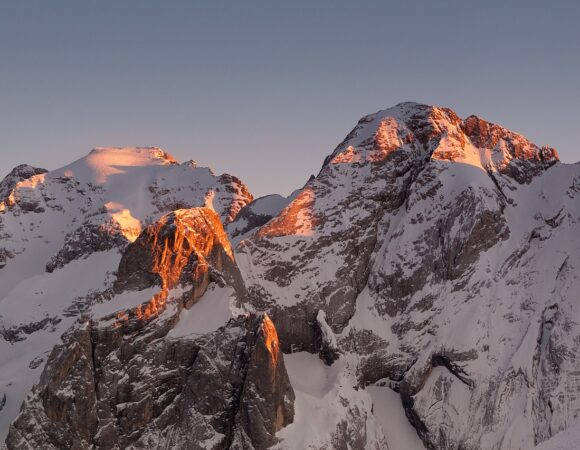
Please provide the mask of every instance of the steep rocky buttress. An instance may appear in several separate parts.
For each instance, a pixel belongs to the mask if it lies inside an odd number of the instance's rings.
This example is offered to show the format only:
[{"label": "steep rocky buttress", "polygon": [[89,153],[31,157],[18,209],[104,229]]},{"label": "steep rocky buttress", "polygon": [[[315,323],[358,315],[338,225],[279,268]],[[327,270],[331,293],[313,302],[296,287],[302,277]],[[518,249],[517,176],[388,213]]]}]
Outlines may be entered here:
[{"label": "steep rocky buttress", "polygon": [[[294,394],[285,369],[275,326],[267,315],[233,314],[214,330],[197,335],[195,327],[182,336],[177,326],[184,315],[198,313],[196,302],[203,302],[208,290],[229,290],[232,295],[231,302],[239,307],[244,295],[230,245],[217,214],[208,208],[174,211],[146,228],[123,255],[111,299],[95,308],[98,312],[66,333],[61,344],[52,351],[39,383],[27,399],[7,438],[7,448],[81,449],[148,448],[264,448],[276,442],[275,433],[292,421]],[[128,293],[139,294],[141,300],[152,287],[154,293],[149,300],[118,310]]]}]

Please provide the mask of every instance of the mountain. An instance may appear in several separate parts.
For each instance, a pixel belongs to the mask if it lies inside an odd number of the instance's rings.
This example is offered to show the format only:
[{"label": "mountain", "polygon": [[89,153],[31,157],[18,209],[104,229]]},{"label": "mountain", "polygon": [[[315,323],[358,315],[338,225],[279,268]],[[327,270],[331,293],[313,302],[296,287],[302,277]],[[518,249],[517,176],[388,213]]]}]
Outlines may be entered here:
[{"label": "mountain", "polygon": [[6,443],[8,449],[24,448],[361,449],[507,449],[554,448],[574,437],[580,411],[578,345],[580,341],[579,276],[580,164],[561,164],[554,149],[535,145],[523,136],[474,116],[461,120],[451,109],[406,102],[363,118],[326,159],[319,173],[288,198],[269,196],[255,200],[235,176],[217,176],[192,164],[180,165],[159,149],[100,149],[68,167],[18,181],[1,204],[0,222],[6,265],[2,268],[0,394],[7,392],[1,425],[11,424]]},{"label": "mountain", "polygon": [[[321,171],[283,212],[238,247],[236,256],[257,311],[268,311],[277,327],[283,350],[316,352],[328,363],[343,364],[355,387],[392,385],[399,393],[408,418],[428,448],[529,448],[567,426],[579,409],[575,384],[577,369],[574,344],[579,336],[576,324],[577,260],[578,186],[580,166],[560,164],[554,149],[538,147],[518,134],[473,116],[463,120],[449,109],[406,103],[365,117],[325,161]],[[355,408],[364,417],[359,406],[344,404],[344,417]],[[341,419],[335,429],[352,426],[354,421]],[[354,424],[352,435],[366,429]],[[302,408],[297,394],[296,411]],[[314,431],[307,443],[317,440]]]},{"label": "mountain", "polygon": [[227,175],[216,176],[207,168],[198,167],[192,162],[180,164],[170,155],[157,148],[96,148],[84,157],[63,168],[49,172],[23,165],[16,168],[0,184],[7,191],[0,199],[0,257],[3,267],[0,271],[0,405],[0,437],[3,441],[11,421],[15,418],[25,396],[38,378],[52,347],[59,342],[61,334],[71,326],[92,303],[99,301],[111,287],[124,249],[139,236],[141,230],[167,213],[180,208],[208,207],[217,212],[224,223],[228,223],[253,198],[240,179]]}]

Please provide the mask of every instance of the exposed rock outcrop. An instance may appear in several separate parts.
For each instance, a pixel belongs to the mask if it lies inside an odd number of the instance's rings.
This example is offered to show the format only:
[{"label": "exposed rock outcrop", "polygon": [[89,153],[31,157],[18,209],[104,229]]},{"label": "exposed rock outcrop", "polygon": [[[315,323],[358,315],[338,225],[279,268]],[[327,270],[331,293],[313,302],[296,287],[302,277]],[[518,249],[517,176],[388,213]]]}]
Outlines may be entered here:
[{"label": "exposed rock outcrop", "polygon": [[118,326],[103,326],[98,323],[90,322],[67,333],[62,344],[54,349],[39,383],[25,402],[21,413],[12,426],[7,441],[8,448],[80,449],[147,448],[247,448],[265,448],[275,442],[275,432],[292,421],[294,395],[277,348],[276,330],[268,317],[244,317],[231,321],[223,328],[195,339],[172,339],[166,335],[176,317],[162,315],[136,331],[129,323],[123,323]]},{"label": "exposed rock outcrop", "polygon": [[229,276],[228,282],[241,290],[243,285],[235,263],[231,247],[218,215],[208,208],[194,208],[196,209],[178,210],[166,215],[143,231],[136,241],[129,245],[120,262],[116,287],[118,291],[129,289],[140,290],[156,285],[166,289],[171,289],[180,285],[194,284],[198,291],[191,293],[195,300],[204,292],[211,278],[211,268]]},{"label": "exposed rock outcrop", "polygon": [[47,170],[42,168],[37,168],[26,164],[22,164],[17,166],[7,175],[0,182],[0,201],[4,201],[8,197],[15,186],[20,182],[41,174],[47,173]]},{"label": "exposed rock outcrop", "polygon": [[46,265],[46,271],[50,273],[57,269],[64,267],[68,263],[90,255],[96,252],[101,252],[113,249],[123,250],[130,241],[127,236],[127,232],[132,233],[139,230],[129,230],[125,229],[117,222],[109,218],[101,219],[100,221],[90,220],[84,223],[73,232],[66,234],[63,246],[50,260]]},{"label": "exposed rock outcrop", "polygon": [[[30,179],[36,175],[41,175],[47,172],[47,170],[41,168],[37,168],[26,164],[22,164],[17,166],[6,176],[0,182],[0,212],[6,208],[6,202],[10,203],[9,196],[14,188],[19,182]],[[6,265],[7,261],[15,256],[14,251],[8,248],[0,247],[0,269]],[[5,228],[1,216],[0,218],[0,239],[7,239],[13,236],[8,232],[4,231]]]},{"label": "exposed rock outcrop", "polygon": [[[72,448],[76,449],[155,448],[266,448],[276,442],[275,433],[293,420],[294,393],[288,379],[275,326],[268,316],[247,314],[232,318],[215,331],[202,334],[173,335],[172,331],[181,319],[182,310],[191,306],[204,295],[212,282],[233,288],[238,306],[244,298],[243,285],[227,238],[217,214],[205,207],[170,213],[148,227],[124,252],[111,298],[105,305],[111,312],[88,320],[70,330],[51,354],[40,381],[26,401],[6,440],[9,449],[22,447],[51,449]],[[138,305],[118,310],[114,303],[128,291],[142,291],[153,286],[160,289],[151,299],[143,298]]]}]

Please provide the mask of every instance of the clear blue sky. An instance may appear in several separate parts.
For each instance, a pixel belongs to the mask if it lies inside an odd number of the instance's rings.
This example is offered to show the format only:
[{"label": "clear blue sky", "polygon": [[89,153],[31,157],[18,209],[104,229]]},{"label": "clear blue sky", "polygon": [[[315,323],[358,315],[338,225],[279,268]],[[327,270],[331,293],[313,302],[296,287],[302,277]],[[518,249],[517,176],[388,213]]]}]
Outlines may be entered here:
[{"label": "clear blue sky", "polygon": [[53,170],[87,153],[93,146],[120,145],[160,146],[181,160],[193,159],[218,171],[239,175],[255,194],[287,193],[303,184],[362,115],[408,100],[452,107],[462,116],[474,113],[527,135],[538,144],[555,145],[564,161],[579,161],[580,95],[580,1],[321,1],[264,1],[36,0],[0,1],[0,171],[5,173],[22,161]]}]

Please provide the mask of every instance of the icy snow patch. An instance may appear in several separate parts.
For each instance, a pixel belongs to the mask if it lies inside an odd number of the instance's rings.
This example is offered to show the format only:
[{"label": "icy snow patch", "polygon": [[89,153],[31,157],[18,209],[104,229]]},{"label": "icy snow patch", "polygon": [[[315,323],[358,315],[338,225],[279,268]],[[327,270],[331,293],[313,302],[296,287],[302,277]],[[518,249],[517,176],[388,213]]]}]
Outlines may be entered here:
[{"label": "icy snow patch", "polygon": [[235,298],[235,291],[230,287],[220,287],[216,285],[212,285],[206,292],[199,301],[194,304],[190,309],[184,309],[180,314],[179,321],[175,327],[169,332],[168,336],[177,338],[195,334],[202,334],[212,332],[225,325],[229,319],[233,317],[233,302]]},{"label": "icy snow patch", "polygon": [[123,311],[135,308],[140,305],[147,302],[152,299],[154,295],[161,291],[159,287],[152,287],[138,291],[126,291],[116,295],[111,300],[94,305],[91,310],[94,318],[96,319],[104,317],[119,311]]}]

